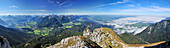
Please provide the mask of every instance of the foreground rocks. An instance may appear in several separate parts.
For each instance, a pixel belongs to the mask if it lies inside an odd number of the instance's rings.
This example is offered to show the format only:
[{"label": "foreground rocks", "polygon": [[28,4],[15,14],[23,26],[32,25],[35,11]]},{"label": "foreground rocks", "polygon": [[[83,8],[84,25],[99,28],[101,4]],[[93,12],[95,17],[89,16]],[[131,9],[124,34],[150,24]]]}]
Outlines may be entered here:
[{"label": "foreground rocks", "polygon": [[62,41],[52,46],[46,48],[102,48],[99,46],[94,42],[88,39],[83,36],[72,36],[74,37],[70,37],[60,40]]},{"label": "foreground rocks", "polygon": [[7,39],[2,37],[1,35],[0,38],[0,48],[11,48],[11,47]]}]

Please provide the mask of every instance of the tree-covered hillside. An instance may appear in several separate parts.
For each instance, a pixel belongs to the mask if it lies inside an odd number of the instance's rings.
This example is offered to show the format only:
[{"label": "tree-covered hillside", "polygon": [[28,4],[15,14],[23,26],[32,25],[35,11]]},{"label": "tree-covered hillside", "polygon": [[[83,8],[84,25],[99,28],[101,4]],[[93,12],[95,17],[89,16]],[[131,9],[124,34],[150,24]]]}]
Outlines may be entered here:
[{"label": "tree-covered hillside", "polygon": [[28,39],[29,39],[34,35],[24,33],[18,30],[10,28],[7,28],[0,25],[0,35],[8,39],[9,42],[11,46],[15,46],[21,44],[22,43],[26,43],[24,42],[28,41]]},{"label": "tree-covered hillside", "polygon": [[136,36],[141,38],[142,39],[143,39],[148,42],[151,43],[157,42],[160,41],[168,41],[170,38],[170,19],[166,20],[165,20],[155,24],[151,25],[144,30],[144,31],[139,34],[136,35]]}]

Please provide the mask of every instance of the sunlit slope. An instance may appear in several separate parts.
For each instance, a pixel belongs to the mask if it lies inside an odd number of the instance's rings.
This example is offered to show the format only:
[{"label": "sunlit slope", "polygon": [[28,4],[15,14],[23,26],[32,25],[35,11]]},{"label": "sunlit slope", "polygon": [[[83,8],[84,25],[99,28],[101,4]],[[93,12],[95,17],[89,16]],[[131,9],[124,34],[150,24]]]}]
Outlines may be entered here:
[{"label": "sunlit slope", "polygon": [[[85,34],[84,35],[85,37],[88,36],[90,37],[88,38],[95,42],[100,46],[106,48],[111,47],[116,48],[120,48],[133,47],[145,47],[157,45],[163,43],[165,43],[165,41],[155,43],[149,44],[128,44],[123,41],[122,40],[112,29],[106,28],[98,28],[96,29],[92,32],[86,32],[88,31],[84,32]],[[89,27],[87,27],[86,30],[89,30],[87,28]],[[115,45],[117,46],[114,46]]]},{"label": "sunlit slope", "polygon": [[142,46],[146,47],[153,46],[163,43],[167,42],[165,41],[160,41],[162,42],[158,42],[150,44],[126,44],[129,46]]}]

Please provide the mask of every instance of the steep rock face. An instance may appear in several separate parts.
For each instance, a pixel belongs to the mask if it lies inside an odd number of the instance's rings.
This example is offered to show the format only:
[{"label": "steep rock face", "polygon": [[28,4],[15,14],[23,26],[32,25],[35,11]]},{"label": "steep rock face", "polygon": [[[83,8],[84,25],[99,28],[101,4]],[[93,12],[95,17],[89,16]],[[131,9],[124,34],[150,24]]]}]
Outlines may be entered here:
[{"label": "steep rock face", "polygon": [[88,37],[86,38],[90,38],[93,31],[92,30],[89,25],[88,27],[87,25],[87,27],[83,32],[83,36]]},{"label": "steep rock face", "polygon": [[124,44],[124,43],[120,38],[112,29],[106,28],[99,28],[95,29],[92,33],[91,29],[88,28],[90,27],[87,27],[84,32],[83,36],[84,36],[95,42],[100,46],[104,48],[110,48],[108,47],[117,48],[121,48],[125,47]]},{"label": "steep rock face", "polygon": [[161,41],[168,41],[170,38],[170,18],[169,20],[165,20],[158,23],[152,25],[148,27],[143,31],[139,34],[135,35],[138,37],[139,37],[144,40],[150,43],[153,43]]},{"label": "steep rock face", "polygon": [[1,35],[0,38],[0,48],[11,48],[9,43],[7,39],[2,37]]},{"label": "steep rock face", "polygon": [[101,48],[101,47],[97,45],[97,44],[90,40],[82,36],[72,36],[74,37],[70,37],[60,40],[62,41],[52,46],[46,48]]}]

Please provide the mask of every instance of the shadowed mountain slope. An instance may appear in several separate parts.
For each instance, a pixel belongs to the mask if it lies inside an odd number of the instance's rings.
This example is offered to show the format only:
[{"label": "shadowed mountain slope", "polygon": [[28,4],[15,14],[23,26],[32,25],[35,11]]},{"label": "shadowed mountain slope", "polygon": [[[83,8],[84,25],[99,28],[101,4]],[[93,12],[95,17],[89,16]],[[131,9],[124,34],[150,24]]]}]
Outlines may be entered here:
[{"label": "shadowed mountain slope", "polygon": [[28,34],[21,32],[18,30],[13,29],[11,28],[7,28],[0,25],[0,35],[8,39],[9,42],[11,46],[16,45],[23,43],[29,38],[30,38]]},{"label": "shadowed mountain slope", "polygon": [[165,20],[155,24],[151,25],[148,27],[143,31],[139,34],[136,35],[136,36],[141,38],[142,39],[143,39],[148,42],[151,43],[153,43],[161,41],[168,41],[170,38],[170,18],[169,20]]}]

